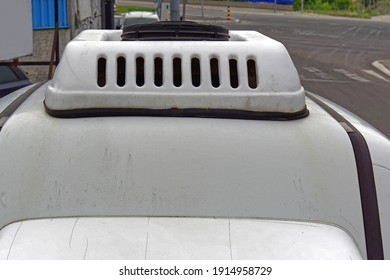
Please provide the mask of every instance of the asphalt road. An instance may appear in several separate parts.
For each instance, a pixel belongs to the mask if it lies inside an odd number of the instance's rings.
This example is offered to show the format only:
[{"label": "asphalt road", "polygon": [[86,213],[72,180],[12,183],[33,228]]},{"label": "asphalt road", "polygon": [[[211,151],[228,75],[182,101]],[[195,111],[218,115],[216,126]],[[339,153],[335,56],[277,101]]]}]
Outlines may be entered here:
[{"label": "asphalt road", "polygon": [[[342,106],[362,118],[390,138],[390,77],[374,67],[372,63],[378,60],[390,59],[390,20],[381,21],[354,19],[304,14],[297,12],[287,12],[244,8],[231,7],[231,21],[226,20],[227,11],[226,7],[216,7],[204,6],[203,15],[199,6],[187,5],[186,14],[188,20],[195,20],[208,23],[223,25],[235,30],[256,30],[283,43],[287,48],[298,70],[302,84],[306,90],[316,93]],[[136,3],[141,4],[154,5],[152,1]],[[136,2],[134,1],[124,0],[123,2]]]}]

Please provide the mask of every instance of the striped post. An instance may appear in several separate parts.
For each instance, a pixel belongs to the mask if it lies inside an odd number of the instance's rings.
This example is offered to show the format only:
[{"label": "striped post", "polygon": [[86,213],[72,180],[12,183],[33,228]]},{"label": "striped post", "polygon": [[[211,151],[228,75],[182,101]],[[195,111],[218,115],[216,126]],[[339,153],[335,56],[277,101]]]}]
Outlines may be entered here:
[{"label": "striped post", "polygon": [[230,6],[227,6],[227,20],[231,20],[230,11]]}]

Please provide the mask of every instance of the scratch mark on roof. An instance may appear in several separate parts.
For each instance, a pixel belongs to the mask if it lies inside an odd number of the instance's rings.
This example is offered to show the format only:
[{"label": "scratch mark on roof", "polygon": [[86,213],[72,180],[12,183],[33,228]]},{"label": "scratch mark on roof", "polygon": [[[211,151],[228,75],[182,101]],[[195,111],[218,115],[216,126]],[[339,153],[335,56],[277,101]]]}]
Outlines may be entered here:
[{"label": "scratch mark on roof", "polygon": [[71,248],[71,243],[73,235],[74,230],[77,223],[79,219],[80,218],[77,218],[74,223],[71,233],[69,243],[69,248]]},{"label": "scratch mark on roof", "polygon": [[231,229],[230,224],[231,226],[231,221],[229,218],[229,225],[228,223],[229,233],[229,241],[230,253],[230,257],[231,261],[233,259],[232,256],[232,251],[231,236]]},{"label": "scratch mark on roof", "polygon": [[15,240],[19,230],[21,227],[23,223],[24,222],[20,222],[20,224],[18,228],[15,233],[12,243],[11,243],[7,257],[7,261],[8,260],[13,246]]},{"label": "scratch mark on roof", "polygon": [[144,258],[146,261],[147,257],[148,241],[149,231],[149,226],[150,218],[148,218],[147,225],[147,230],[146,243],[145,252],[145,256]]},{"label": "scratch mark on roof", "polygon": [[88,239],[86,239],[86,246],[84,254],[84,261],[86,258],[86,256],[88,248]]}]

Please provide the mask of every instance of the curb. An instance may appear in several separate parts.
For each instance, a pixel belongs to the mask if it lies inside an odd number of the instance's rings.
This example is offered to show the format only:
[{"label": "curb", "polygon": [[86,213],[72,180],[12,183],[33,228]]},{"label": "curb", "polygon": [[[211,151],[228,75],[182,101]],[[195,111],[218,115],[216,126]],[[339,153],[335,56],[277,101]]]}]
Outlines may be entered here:
[{"label": "curb", "polygon": [[378,60],[380,61],[376,61],[372,63],[373,66],[387,75],[390,76],[390,71],[386,66],[386,65],[390,65],[390,60]]}]

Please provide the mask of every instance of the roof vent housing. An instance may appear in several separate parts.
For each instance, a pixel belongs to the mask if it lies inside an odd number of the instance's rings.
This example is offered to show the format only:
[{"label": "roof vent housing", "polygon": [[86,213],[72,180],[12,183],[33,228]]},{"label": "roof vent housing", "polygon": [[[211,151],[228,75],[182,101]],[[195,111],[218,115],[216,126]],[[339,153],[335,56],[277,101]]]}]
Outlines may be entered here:
[{"label": "roof vent housing", "polygon": [[[157,115],[248,118],[265,119],[273,118],[280,119],[300,118],[307,115],[304,92],[296,70],[287,51],[283,45],[257,32],[251,31],[231,31],[223,36],[223,28],[214,33],[206,28],[205,34],[182,32],[194,24],[176,28],[182,31],[172,33],[185,38],[178,41],[167,38],[162,41],[146,41],[144,35],[142,41],[121,41],[122,32],[118,30],[88,30],[83,32],[67,45],[53,79],[47,88],[45,100],[45,105],[49,114],[59,117],[70,117],[104,115]],[[211,33],[220,39],[212,38],[206,42],[202,40]],[[163,36],[156,36],[156,27],[149,35],[160,40]],[[199,37],[202,41],[192,39],[195,34]],[[157,28],[166,29],[168,25],[161,25]],[[128,33],[124,32],[123,37],[127,39]],[[167,35],[170,31],[159,33]]]}]

